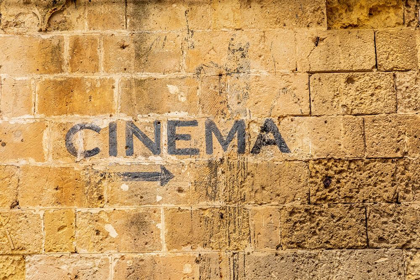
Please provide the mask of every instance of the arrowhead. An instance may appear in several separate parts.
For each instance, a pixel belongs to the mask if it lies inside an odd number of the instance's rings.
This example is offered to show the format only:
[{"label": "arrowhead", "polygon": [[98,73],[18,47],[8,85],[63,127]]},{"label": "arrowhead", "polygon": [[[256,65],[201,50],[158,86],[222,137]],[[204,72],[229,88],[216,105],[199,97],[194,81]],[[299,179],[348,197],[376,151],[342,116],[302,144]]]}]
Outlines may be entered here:
[{"label": "arrowhead", "polygon": [[161,166],[160,183],[161,186],[163,186],[167,184],[173,177],[174,179],[174,175],[168,170],[163,166]]}]

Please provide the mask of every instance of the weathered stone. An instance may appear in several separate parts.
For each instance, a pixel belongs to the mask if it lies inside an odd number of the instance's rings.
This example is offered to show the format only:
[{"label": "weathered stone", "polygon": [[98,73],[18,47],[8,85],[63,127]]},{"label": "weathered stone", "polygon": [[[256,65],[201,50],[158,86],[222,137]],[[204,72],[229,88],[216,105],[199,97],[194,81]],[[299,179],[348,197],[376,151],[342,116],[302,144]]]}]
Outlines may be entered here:
[{"label": "weathered stone", "polygon": [[419,73],[414,71],[409,72],[395,73],[398,105],[398,113],[416,113],[420,111],[420,92],[419,94],[420,86]]},{"label": "weathered stone", "polygon": [[388,115],[384,116],[369,116],[364,118],[366,145],[366,153],[368,157],[402,157],[406,152],[406,143],[407,121],[411,123],[413,119],[411,116],[397,115]]},{"label": "weathered stone", "polygon": [[27,257],[26,279],[31,280],[58,279],[99,280],[108,279],[110,276],[110,258],[106,256],[85,256],[77,254],[73,255],[35,255]]},{"label": "weathered stone", "polygon": [[396,178],[398,176],[396,160],[354,160],[348,161],[332,160],[324,160],[310,161],[309,165],[310,175],[310,202],[315,204],[332,203],[356,203],[397,202],[398,196],[398,182]]},{"label": "weathered stone", "polygon": [[0,107],[0,115],[8,118],[26,116],[33,115],[34,111],[34,99],[32,81],[31,79],[17,80],[9,77],[3,79],[1,83],[2,93],[1,90]]},{"label": "weathered stone", "polygon": [[148,72],[165,74],[177,72],[181,71],[181,66],[182,50],[181,46],[183,37],[178,33],[141,33],[128,36],[116,35],[107,36],[103,38],[104,58],[104,71],[110,73],[121,73],[144,72]]},{"label": "weathered stone", "polygon": [[420,252],[417,250],[406,250],[405,252],[404,250],[405,272],[405,279],[408,280],[412,280],[419,279],[420,275]]},{"label": "weathered stone", "polygon": [[41,253],[43,244],[43,236],[42,221],[40,213],[36,213],[28,211],[12,211],[8,212],[0,212],[0,254],[28,254]]},{"label": "weathered stone", "polygon": [[[216,75],[226,73],[248,73],[252,70],[274,72],[285,70],[291,71],[296,69],[294,33],[286,30],[275,30],[277,31],[255,32],[229,32],[223,31],[201,32],[194,32],[189,41],[189,45],[186,54],[186,71],[192,73],[210,75]],[[218,40],[213,40],[213,38],[218,38]]]},{"label": "weathered stone", "polygon": [[248,210],[238,207],[224,207],[220,208],[210,208],[193,210],[187,209],[165,209],[165,224],[166,232],[165,239],[168,250],[197,250],[202,249],[225,250],[243,250],[247,246],[249,237],[249,215]]},{"label": "weathered stone", "polygon": [[320,279],[331,276],[335,279],[383,279],[388,278],[401,280],[404,279],[404,260],[402,250],[326,250],[324,251],[307,251],[285,252],[280,251],[275,253],[255,253],[244,256],[244,267],[240,275],[245,279]]},{"label": "weathered stone", "polygon": [[392,31],[376,31],[376,46],[378,69],[382,71],[405,70],[418,69],[418,53],[416,43],[417,34],[412,30],[394,30]]},{"label": "weathered stone", "polygon": [[385,0],[374,1],[364,0],[329,0],[326,1],[327,9],[327,16],[328,28],[333,29],[360,28],[390,28],[400,26],[404,24],[404,0],[393,0],[389,1]]},{"label": "weathered stone", "polygon": [[338,30],[334,31],[302,31],[296,34],[296,39],[297,49],[296,53],[297,57],[297,69],[300,71],[317,72],[322,71],[355,71],[372,70],[376,66],[375,58],[374,35],[373,31],[363,30]]},{"label": "weathered stone", "polygon": [[25,260],[23,256],[0,256],[0,278],[2,279],[15,280],[20,280],[25,279]]},{"label": "weathered stone", "polygon": [[0,208],[12,208],[16,205],[18,190],[18,175],[19,169],[14,166],[0,166]]},{"label": "weathered stone", "polygon": [[26,160],[41,162],[45,160],[46,156],[43,146],[43,138],[46,132],[48,125],[42,121],[37,122],[26,122],[22,123],[0,122],[0,157],[3,162],[11,161]]},{"label": "weathered stone", "polygon": [[124,30],[126,26],[125,12],[126,8],[125,5],[118,0],[111,0],[104,2],[99,2],[88,0],[82,0],[82,4],[86,7],[86,17],[87,25],[89,30]]},{"label": "weathered stone", "polygon": [[20,76],[28,74],[49,74],[60,73],[63,71],[64,57],[64,41],[62,36],[56,36],[45,38],[41,37],[11,36],[1,37],[2,43],[0,46],[0,62],[1,60],[0,74],[5,74],[17,76]]},{"label": "weathered stone", "polygon": [[152,208],[145,208],[136,210],[78,211],[76,213],[76,246],[77,252],[84,253],[126,252],[145,252],[160,251],[162,247],[160,236],[161,226],[161,213],[160,209]]},{"label": "weathered stone", "polygon": [[269,249],[274,250],[278,249],[281,245],[280,240],[280,209],[278,208],[266,207],[262,208],[258,207],[251,210],[250,226],[251,230],[251,240],[254,250],[265,250]]},{"label": "weathered stone", "polygon": [[133,164],[127,165],[109,166],[105,172],[109,174],[105,180],[101,182],[105,187],[107,194],[107,205],[114,207],[125,206],[135,206],[161,204],[170,204],[183,205],[191,203],[189,182],[189,178],[192,174],[191,170],[184,164],[166,164],[162,165],[174,176],[168,182],[162,183],[163,177],[155,178],[156,181],[134,181],[124,180],[120,174],[128,172],[145,172],[158,173],[162,174],[160,165],[137,165]]},{"label": "weathered stone", "polygon": [[205,163],[199,164],[195,163],[190,166],[192,184],[191,189],[193,197],[193,201],[202,202],[205,204],[212,204],[220,202],[230,203],[259,204],[271,204],[276,205],[290,203],[307,203],[308,191],[307,182],[309,174],[306,164],[301,162],[293,162],[275,163],[271,162],[257,163],[252,163],[239,159],[234,159],[224,158],[219,161],[212,160]]},{"label": "weathered stone", "polygon": [[109,78],[101,78],[97,79],[87,78],[62,78],[58,79],[45,79],[38,83],[37,88],[37,94],[38,100],[37,113],[43,115],[49,116],[62,115],[111,115],[115,112],[114,95],[114,80]]},{"label": "weathered stone", "polygon": [[155,79],[125,79],[121,81],[121,95],[120,99],[121,107],[120,112],[130,116],[164,114],[179,114],[198,115],[198,93],[199,89],[197,80],[191,78],[173,79]]},{"label": "weathered stone", "polygon": [[45,212],[44,217],[45,243],[45,252],[74,252],[75,246],[74,247],[75,224],[75,214],[74,210],[68,209],[62,209],[58,210],[50,210]]},{"label": "weathered stone", "polygon": [[367,225],[369,240],[369,247],[378,248],[418,248],[420,243],[420,228],[419,223],[420,217],[419,213],[420,209],[418,205],[386,204],[380,204],[376,205],[368,206],[367,221]]},{"label": "weathered stone", "polygon": [[418,159],[407,159],[403,160],[399,160],[398,162],[396,174],[396,179],[398,183],[398,198],[399,202],[416,202],[420,201],[420,171],[419,167],[420,163]]},{"label": "weathered stone", "polygon": [[316,249],[363,248],[367,247],[366,225],[365,208],[351,205],[326,205],[324,206],[288,206],[281,210],[280,230],[281,236],[281,245],[283,249]]},{"label": "weathered stone", "polygon": [[69,44],[69,71],[72,72],[90,73],[94,73],[99,71],[99,55],[98,51],[99,47],[99,38],[95,36],[71,36]]},{"label": "weathered stone", "polygon": [[393,75],[390,73],[365,73],[361,74],[316,74],[311,76],[311,112],[316,115],[357,114],[369,114],[392,113],[396,113],[397,103]]},{"label": "weathered stone", "polygon": [[95,173],[87,169],[83,170],[78,170],[72,167],[64,167],[32,166],[26,165],[21,168],[21,175],[19,183],[19,202],[22,207],[44,207],[63,206],[67,207],[71,206],[86,207],[99,207],[104,205],[104,192],[103,187],[100,183],[101,179],[101,174]]}]

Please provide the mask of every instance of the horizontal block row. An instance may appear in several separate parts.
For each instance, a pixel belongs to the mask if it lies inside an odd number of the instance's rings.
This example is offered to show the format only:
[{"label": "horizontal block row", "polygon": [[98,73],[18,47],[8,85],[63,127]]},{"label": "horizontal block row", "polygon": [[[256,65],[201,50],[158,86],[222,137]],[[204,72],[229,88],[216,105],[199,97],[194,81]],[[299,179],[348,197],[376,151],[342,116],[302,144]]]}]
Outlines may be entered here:
[{"label": "horizontal block row", "polygon": [[[16,76],[35,74],[80,73],[157,73],[161,74],[180,73],[215,75],[226,73],[268,72],[273,73],[288,71],[311,72],[336,71],[370,71],[376,68],[375,47],[375,33],[369,30],[345,31],[340,30],[318,31],[304,31],[271,30],[267,31],[199,31],[189,34],[175,32],[100,35],[64,36],[58,35],[45,37],[41,36],[4,36],[0,47],[1,73]],[[415,38],[417,33],[406,33],[416,31],[403,31],[413,47],[399,48],[400,41],[391,37],[401,31],[391,31],[383,33],[378,32],[376,46],[379,70],[398,70],[417,69],[418,63]],[[391,52],[395,57],[389,57],[390,47],[398,48],[398,52]],[[386,35],[392,38],[380,39]],[[410,63],[401,62],[401,58]]]},{"label": "horizontal block row", "polygon": [[394,73],[386,73],[318,74],[308,76],[307,74],[245,75],[218,76],[195,78],[190,77],[176,78],[124,78],[116,80],[109,77],[95,78],[68,77],[64,78],[44,79],[28,78],[24,79],[2,78],[0,85],[0,116],[7,119],[16,117],[25,118],[37,117],[70,116],[74,115],[85,116],[106,116],[115,115],[135,117],[139,116],[162,115],[169,116],[173,115],[206,116],[217,118],[236,118],[240,117],[253,118],[310,115],[348,115],[406,113],[416,113],[420,111],[418,88],[420,85],[418,72]]},{"label": "horizontal block row", "polygon": [[420,240],[419,215],[420,209],[418,205],[384,204],[361,206],[336,204],[323,206],[305,205],[286,206],[277,208],[271,207],[260,207],[248,209],[242,207],[186,208],[144,208],[128,210],[108,209],[79,210],[67,209],[46,210],[39,213],[19,210],[0,213],[1,224],[0,228],[4,234],[0,238],[0,254],[31,254],[44,252],[77,252],[81,253],[138,252],[160,252],[165,248],[173,252],[198,251],[253,250],[262,251],[296,249],[350,249],[373,248],[419,248]]},{"label": "horizontal block row", "polygon": [[[300,160],[326,158],[395,158],[406,156],[416,159],[419,155],[419,131],[418,127],[419,117],[415,115],[380,115],[361,117],[348,116],[320,117],[288,117],[278,121],[270,118],[252,120],[222,121],[200,118],[195,120],[179,118],[169,119],[143,120],[136,122],[105,119],[82,120],[69,122],[41,121],[0,122],[0,155],[3,163],[16,162],[23,160],[39,162],[53,161],[65,163],[73,163],[82,160],[90,162],[117,157],[128,161],[135,159],[147,160],[155,156],[165,159],[175,158],[180,159],[206,159],[238,154],[250,156],[256,160],[264,158],[278,161],[287,160]],[[177,139],[180,134],[187,135],[185,139]],[[265,143],[263,139],[272,139]]]},{"label": "horizontal block row", "polygon": [[213,75],[232,73],[268,72],[273,73],[288,71],[311,72],[338,71],[370,71],[377,68],[381,71],[407,70],[418,69],[417,30],[379,31],[375,34],[369,30],[346,31],[340,30],[318,31],[290,31],[275,30],[262,32],[252,31],[206,31],[194,32],[188,37],[183,33],[139,33],[127,35],[117,35],[55,36],[41,37],[3,36],[0,57],[2,64],[0,73],[18,76],[33,74],[82,73],[157,73],[161,74],[182,73]]},{"label": "horizontal block row", "polygon": [[151,205],[216,205],[223,204],[268,205],[299,204],[357,203],[408,203],[420,201],[420,187],[417,182],[420,175],[418,171],[419,161],[415,160],[317,160],[307,163],[294,161],[281,163],[266,162],[256,163],[226,158],[228,159],[186,163],[162,163],[174,177],[163,183],[160,178],[150,181],[130,181],[124,174],[140,172],[161,174],[161,167],[156,164],[147,164],[111,165],[107,167],[89,168],[58,167],[25,165],[20,167],[8,166],[0,166],[0,177],[3,183],[0,187],[0,208],[69,207],[113,207]]},{"label": "horizontal block row", "polygon": [[[237,254],[225,253],[221,254],[211,253],[177,255],[173,254],[159,255],[133,255],[129,254],[113,256],[92,255],[88,256],[75,254],[69,255],[35,255],[24,258],[19,256],[0,256],[0,266],[9,268],[1,272],[0,276],[11,277],[7,279],[22,279],[26,273],[26,279],[37,280],[58,277],[65,279],[67,277],[82,279],[103,280],[122,280],[131,277],[155,279],[211,279],[236,276],[242,279],[265,279],[273,277],[277,279],[298,279],[321,278],[329,276],[341,279],[377,279],[381,278],[402,279],[414,279],[419,276],[418,271],[418,263],[420,255],[417,251],[387,250],[329,250],[306,252],[302,251],[292,252]],[[109,274],[112,269],[113,277]]]},{"label": "horizontal block row", "polygon": [[[76,5],[69,3],[63,7],[63,11],[54,14],[49,22],[48,31],[63,30],[121,30],[125,29],[132,30],[163,31],[215,29],[266,28],[321,28],[326,27],[325,2],[319,0],[315,1],[306,0],[298,4],[293,4],[283,0],[273,2],[267,0],[256,3],[244,3],[238,0],[225,3],[210,0],[190,1],[179,1],[175,3],[170,1],[154,2],[129,0],[126,4],[116,1],[111,1],[99,4],[83,0]],[[39,26],[36,16],[32,14],[35,7],[10,1],[6,1],[1,10],[3,17],[1,28],[7,32],[15,32],[38,31]]]}]

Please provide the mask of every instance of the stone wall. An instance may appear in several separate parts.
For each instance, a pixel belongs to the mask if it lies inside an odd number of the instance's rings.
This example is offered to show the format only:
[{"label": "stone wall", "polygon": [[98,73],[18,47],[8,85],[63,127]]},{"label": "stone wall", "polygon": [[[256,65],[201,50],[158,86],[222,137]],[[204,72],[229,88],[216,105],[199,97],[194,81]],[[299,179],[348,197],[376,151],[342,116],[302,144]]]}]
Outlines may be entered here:
[{"label": "stone wall", "polygon": [[92,280],[183,279],[420,279],[420,127],[419,20],[420,3],[413,0],[106,0],[0,0],[1,25],[0,40],[0,279],[87,279]]}]

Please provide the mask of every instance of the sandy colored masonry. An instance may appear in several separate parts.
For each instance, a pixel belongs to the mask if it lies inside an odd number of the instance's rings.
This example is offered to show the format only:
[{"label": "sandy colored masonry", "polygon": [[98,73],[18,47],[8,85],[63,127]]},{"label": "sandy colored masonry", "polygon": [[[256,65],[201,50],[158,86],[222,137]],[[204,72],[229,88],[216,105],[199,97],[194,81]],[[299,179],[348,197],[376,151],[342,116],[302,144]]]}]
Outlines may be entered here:
[{"label": "sandy colored masonry", "polygon": [[[0,280],[154,280],[364,279],[409,280],[420,279],[420,41],[419,0],[0,0]],[[93,129],[81,129],[70,135],[71,149],[65,139],[70,130],[81,123]],[[286,148],[278,143],[277,129]],[[97,148],[98,154],[84,153]],[[175,148],[189,152],[175,153]]]}]

